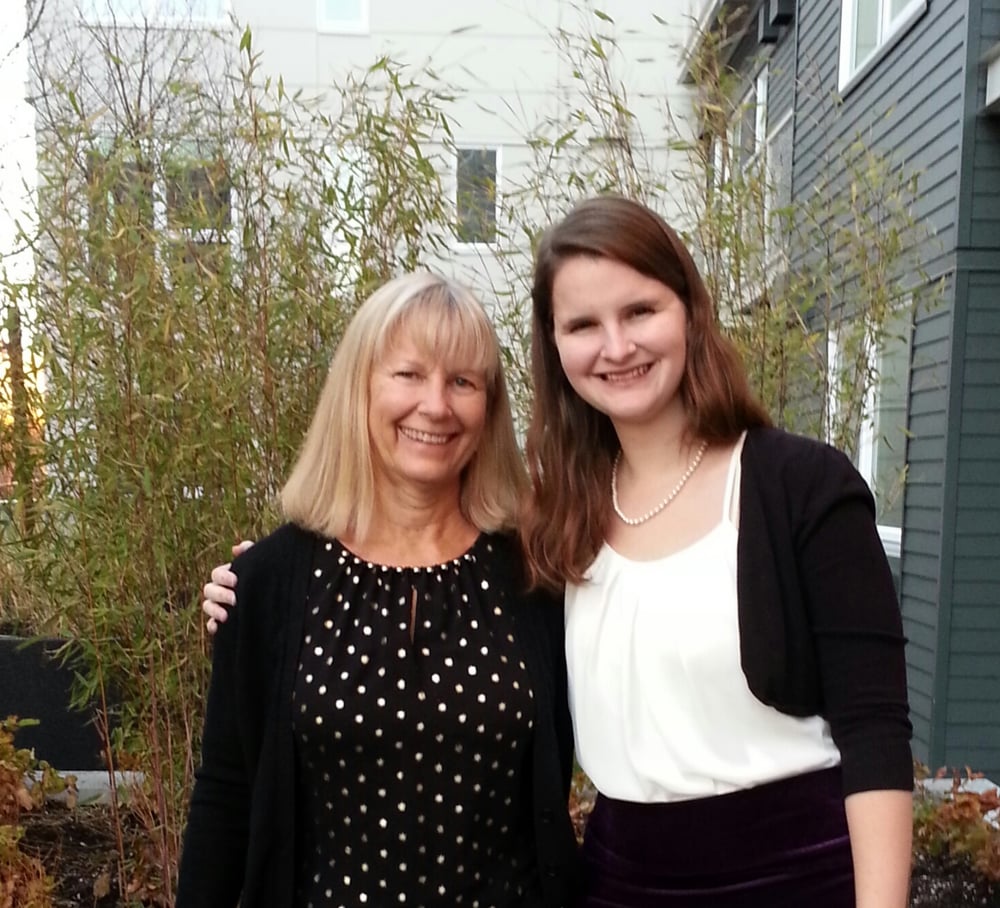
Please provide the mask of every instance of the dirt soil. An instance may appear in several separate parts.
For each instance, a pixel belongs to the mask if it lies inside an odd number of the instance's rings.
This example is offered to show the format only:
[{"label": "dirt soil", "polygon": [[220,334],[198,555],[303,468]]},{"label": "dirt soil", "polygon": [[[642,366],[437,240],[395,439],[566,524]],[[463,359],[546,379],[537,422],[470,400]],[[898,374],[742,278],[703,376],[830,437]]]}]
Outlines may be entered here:
[{"label": "dirt soil", "polygon": [[117,845],[110,810],[104,807],[87,807],[73,811],[50,803],[44,810],[21,815],[20,821],[25,830],[21,843],[22,850],[40,859],[54,881],[53,904],[56,908],[71,906],[87,906],[91,908],[109,908],[128,904],[119,894],[117,882]]},{"label": "dirt soil", "polygon": [[[88,807],[73,811],[50,804],[43,812],[21,815],[25,833],[21,844],[25,851],[41,859],[55,882],[53,907],[87,906],[91,908],[121,908],[139,903],[136,894],[129,900],[120,897],[117,881],[115,836],[110,811],[103,807]],[[966,865],[952,861],[921,861],[914,868],[910,908],[1000,908],[1000,884],[989,885]],[[136,834],[129,831],[126,854],[135,853]],[[143,904],[154,904],[152,899]]]}]

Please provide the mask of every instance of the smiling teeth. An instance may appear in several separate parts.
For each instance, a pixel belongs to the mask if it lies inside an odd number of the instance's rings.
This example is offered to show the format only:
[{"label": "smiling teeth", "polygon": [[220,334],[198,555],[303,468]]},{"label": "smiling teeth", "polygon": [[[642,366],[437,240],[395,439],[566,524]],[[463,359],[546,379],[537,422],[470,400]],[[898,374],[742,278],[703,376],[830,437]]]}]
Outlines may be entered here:
[{"label": "smiling teeth", "polygon": [[425,432],[404,427],[400,427],[400,432],[407,437],[413,440],[428,444],[443,445],[449,441],[450,436]]},{"label": "smiling teeth", "polygon": [[606,381],[615,382],[627,381],[645,374],[649,368],[649,364],[643,364],[625,372],[609,373],[605,373],[603,377]]}]

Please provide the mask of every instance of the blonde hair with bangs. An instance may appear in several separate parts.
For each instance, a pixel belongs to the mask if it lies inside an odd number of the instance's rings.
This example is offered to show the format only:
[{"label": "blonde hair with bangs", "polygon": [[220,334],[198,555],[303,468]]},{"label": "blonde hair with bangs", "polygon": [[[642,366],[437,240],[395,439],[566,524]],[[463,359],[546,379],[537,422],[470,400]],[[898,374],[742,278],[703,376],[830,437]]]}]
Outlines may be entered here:
[{"label": "blonde hair with bangs", "polygon": [[525,471],[514,433],[510,403],[496,333],[484,308],[468,288],[430,272],[414,272],[389,281],[369,297],[356,311],[333,358],[310,426],[297,460],[280,496],[285,518],[331,539],[346,534],[362,540],[370,529],[376,506],[376,486],[368,422],[372,370],[402,335],[439,361],[474,367],[486,376],[487,415],[482,438],[463,474],[459,506],[466,519],[483,532],[514,528],[526,485]]}]

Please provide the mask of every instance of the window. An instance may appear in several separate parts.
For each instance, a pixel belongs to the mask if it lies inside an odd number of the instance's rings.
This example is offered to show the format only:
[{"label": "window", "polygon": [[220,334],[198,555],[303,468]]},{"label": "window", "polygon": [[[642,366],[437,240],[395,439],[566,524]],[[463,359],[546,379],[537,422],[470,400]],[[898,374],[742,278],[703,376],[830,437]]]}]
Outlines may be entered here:
[{"label": "window", "polygon": [[790,237],[788,213],[792,200],[793,114],[791,110],[780,118],[768,135],[765,143],[766,179],[764,199],[766,232],[765,237],[765,260],[772,275],[782,271],[787,267],[787,256]]},{"label": "window", "polygon": [[908,304],[888,324],[882,352],[877,361],[878,384],[870,389],[865,403],[858,447],[858,468],[871,487],[876,501],[876,518],[883,541],[889,554],[899,557],[903,511],[903,486],[906,472],[907,400],[909,380],[910,326],[910,308]]},{"label": "window", "polygon": [[[887,325],[881,353],[871,352],[870,365],[877,375],[877,382],[869,389],[863,403],[857,449],[856,466],[871,488],[875,499],[878,530],[887,554],[891,557],[899,557],[903,516],[903,491],[906,474],[907,404],[909,380],[911,307],[908,300]],[[840,407],[835,391],[835,372],[841,355],[837,338],[831,335],[828,339],[831,396],[828,400],[828,427],[835,423]]]},{"label": "window", "polygon": [[229,9],[228,0],[80,0],[81,15],[87,22],[106,22],[120,24],[140,24],[146,21],[184,24],[215,23],[225,19]]},{"label": "window", "polygon": [[206,153],[196,147],[186,152],[182,151],[164,161],[163,169],[165,213],[165,225],[173,236],[172,247],[176,257],[175,263],[187,268],[219,275],[226,264],[230,246],[230,232],[233,224],[231,190],[226,161],[221,155]]},{"label": "window", "polygon": [[499,150],[494,148],[460,148],[457,152],[456,177],[456,238],[460,243],[473,244],[488,244],[497,240],[497,219],[499,160]]},{"label": "window", "polygon": [[[233,239],[234,212],[227,164],[223,155],[202,149],[195,143],[167,154],[144,153],[131,149],[116,151],[108,144],[105,149],[95,149],[89,156],[87,174],[87,222],[86,229],[92,266],[105,271],[112,265],[107,256],[111,249],[115,270],[122,269],[122,249],[163,248],[156,240],[166,237],[165,247],[174,265],[217,272],[228,256]],[[114,242],[114,237],[124,237],[125,243]]]},{"label": "window", "polygon": [[369,32],[369,19],[368,0],[318,0],[318,27],[320,31],[335,33],[360,34]]},{"label": "window", "polygon": [[927,9],[927,0],[842,0],[839,89],[843,91],[849,87],[881,57]]}]

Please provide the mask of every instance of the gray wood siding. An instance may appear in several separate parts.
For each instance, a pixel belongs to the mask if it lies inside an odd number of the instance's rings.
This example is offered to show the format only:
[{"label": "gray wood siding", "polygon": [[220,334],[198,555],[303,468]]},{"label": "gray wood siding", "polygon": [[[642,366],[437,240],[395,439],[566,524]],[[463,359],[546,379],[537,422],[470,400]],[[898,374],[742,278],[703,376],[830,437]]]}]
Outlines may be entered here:
[{"label": "gray wood siding", "polygon": [[[958,432],[959,454],[954,468],[957,493],[957,510],[952,531],[953,559],[949,653],[949,673],[945,735],[947,762],[971,765],[994,779],[1000,778],[1000,724],[997,720],[997,705],[1000,701],[1000,552],[1000,398],[1000,265],[989,271],[975,266],[981,261],[960,254],[957,305],[964,307],[965,342],[961,376],[961,422],[952,429]],[[996,244],[995,261],[1000,262],[1000,243]],[[970,179],[978,180],[981,172],[973,170]]]},{"label": "gray wood siding", "polygon": [[955,500],[944,523],[943,551],[951,560],[950,569],[942,579],[950,609],[946,660],[939,660],[939,671],[946,666],[946,688],[938,683],[946,708],[934,721],[942,727],[945,763],[972,766],[993,778],[1000,778],[1000,727],[996,705],[1000,699],[1000,523],[996,516],[1000,511],[1000,118],[980,115],[985,96],[985,67],[979,63],[985,51],[1000,39],[1000,0],[971,0],[969,5],[968,42],[964,81],[960,184],[958,192],[954,355],[951,398],[956,411],[949,419],[950,442],[946,486]]},{"label": "gray wood siding", "polygon": [[954,201],[958,190],[959,146],[966,47],[965,3],[961,0],[933,1],[928,12],[838,104],[836,91],[839,60],[840,4],[818,0],[803,0],[800,9],[801,24],[799,76],[802,84],[796,128],[795,191],[801,198],[824,176],[846,146],[858,136],[919,176],[919,196],[914,211],[927,233],[916,254],[924,269],[934,276],[950,270],[956,241],[956,211]]},{"label": "gray wood siding", "polygon": [[986,70],[979,62],[984,53],[1000,40],[1000,0],[981,0],[979,9],[972,0],[973,9],[980,17],[979,21],[970,21],[970,59],[968,116],[973,117],[967,140],[971,145],[965,156],[969,173],[968,192],[963,192],[961,199],[964,215],[959,245],[970,250],[987,250],[995,253],[1000,262],[1000,114],[987,117],[977,115],[985,100]]},{"label": "gray wood siding", "polygon": [[[799,91],[793,164],[795,197],[806,200],[813,188],[839,166],[844,174],[841,153],[857,137],[919,175],[915,212],[922,234],[912,252],[928,276],[947,278],[943,296],[918,309],[914,327],[909,402],[908,476],[905,494],[900,591],[905,630],[909,640],[907,654],[915,755],[922,760],[940,759],[944,747],[939,740],[941,717],[934,712],[941,699],[939,639],[949,632],[949,613],[942,618],[942,534],[945,504],[944,488],[953,336],[953,273],[958,224],[955,200],[959,190],[967,25],[965,0],[933,0],[928,12],[842,100],[837,97],[841,4],[818,0],[802,0],[799,9]],[[918,293],[923,282],[914,268],[914,288]]]},{"label": "gray wood siding", "polygon": [[[921,268],[912,268],[912,287],[920,303],[914,325],[908,410],[907,478],[899,587],[905,628],[915,756],[934,765],[969,765],[1000,779],[1000,722],[995,718],[1000,684],[1000,488],[1000,116],[980,116],[986,82],[980,56],[1000,38],[1000,0],[930,0],[928,11],[842,99],[837,94],[840,29],[840,2],[801,0],[798,10],[798,46],[790,29],[770,51],[769,117],[777,117],[794,102],[793,198],[804,203],[825,179],[846,180],[844,152],[857,138],[919,176],[914,212],[920,225],[910,249]],[[749,77],[760,52],[746,36],[733,60]],[[928,288],[940,278],[944,289],[937,297]]]}]

